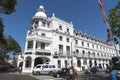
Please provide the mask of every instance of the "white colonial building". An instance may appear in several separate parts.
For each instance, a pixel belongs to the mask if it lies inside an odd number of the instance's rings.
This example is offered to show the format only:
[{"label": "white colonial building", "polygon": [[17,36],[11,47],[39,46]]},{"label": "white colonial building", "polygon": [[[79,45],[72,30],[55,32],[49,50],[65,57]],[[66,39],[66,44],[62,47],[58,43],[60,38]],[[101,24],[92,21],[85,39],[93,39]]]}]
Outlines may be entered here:
[{"label": "white colonial building", "polygon": [[[31,22],[32,24],[26,35],[26,39],[25,50],[22,54],[18,56],[18,66],[22,66],[23,69],[22,72],[31,72],[34,66],[35,66],[38,64],[43,64],[47,62],[47,63],[51,64],[55,64],[58,68],[62,68],[71,66],[72,65],[78,69],[83,70],[86,68],[96,66],[103,68],[103,69],[110,65],[110,62],[109,62],[112,56],[116,56],[117,55],[116,52],[115,47],[109,44],[105,41],[99,39],[93,36],[88,35],[85,33],[79,32],[75,30],[73,24],[65,21],[56,17],[54,13],[52,16],[53,17],[47,18],[45,11],[45,10],[43,6],[40,6],[35,14],[31,19]],[[117,45],[117,49],[119,52],[119,48]]]}]

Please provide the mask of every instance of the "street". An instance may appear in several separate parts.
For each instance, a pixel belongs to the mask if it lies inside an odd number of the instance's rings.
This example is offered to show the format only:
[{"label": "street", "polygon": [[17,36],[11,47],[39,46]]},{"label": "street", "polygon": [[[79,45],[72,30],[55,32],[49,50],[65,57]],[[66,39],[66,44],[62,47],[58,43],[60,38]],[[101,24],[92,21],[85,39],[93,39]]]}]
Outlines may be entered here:
[{"label": "street", "polygon": [[94,74],[90,75],[84,74],[77,76],[77,80],[101,80],[105,79],[106,80],[110,80],[109,75],[110,74],[103,73],[101,74]]},{"label": "street", "polygon": [[[38,75],[40,76],[29,74],[19,73],[15,72],[17,73],[12,72],[14,73],[0,73],[0,80],[67,80],[65,79],[59,78],[55,78],[51,76],[47,75]],[[100,73],[102,74],[93,75],[79,74],[76,79],[77,80],[101,80],[105,79],[106,80],[110,80],[110,77],[109,79],[108,74],[104,73]]]},{"label": "street", "polygon": [[0,80],[39,80],[37,79],[36,79],[28,75],[24,75],[14,74],[2,73],[0,73]]},{"label": "street", "polygon": [[64,80],[61,78],[55,78],[51,76],[47,75],[38,75],[40,76],[30,74],[26,73],[28,74],[23,73],[13,72],[8,72],[10,73],[4,72],[6,73],[2,72],[4,73],[0,73],[0,80]]}]

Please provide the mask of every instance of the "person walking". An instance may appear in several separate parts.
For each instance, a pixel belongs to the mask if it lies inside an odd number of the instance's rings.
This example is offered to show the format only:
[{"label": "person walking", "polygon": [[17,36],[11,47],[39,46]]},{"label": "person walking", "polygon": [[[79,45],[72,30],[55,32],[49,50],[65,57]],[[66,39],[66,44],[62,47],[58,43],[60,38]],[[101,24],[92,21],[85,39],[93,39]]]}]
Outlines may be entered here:
[{"label": "person walking", "polygon": [[111,69],[110,70],[110,74],[109,75],[111,80],[117,80],[117,75],[115,71]]},{"label": "person walking", "polygon": [[77,73],[74,67],[72,65],[73,77],[75,79],[76,79]]},{"label": "person walking", "polygon": [[76,71],[73,66],[71,66],[69,71],[70,75],[70,76],[68,80],[75,80],[76,76]]}]

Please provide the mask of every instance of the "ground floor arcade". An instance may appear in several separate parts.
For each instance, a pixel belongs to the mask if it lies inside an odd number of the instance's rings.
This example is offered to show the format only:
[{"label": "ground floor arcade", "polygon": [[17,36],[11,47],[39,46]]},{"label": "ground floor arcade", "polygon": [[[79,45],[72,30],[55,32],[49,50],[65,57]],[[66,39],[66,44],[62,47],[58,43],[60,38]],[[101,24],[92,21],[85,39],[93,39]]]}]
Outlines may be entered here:
[{"label": "ground floor arcade", "polygon": [[72,65],[79,71],[81,71],[88,68],[92,67],[97,66],[103,69],[106,69],[110,64],[109,60],[101,59],[87,58],[78,57],[64,56],[45,56],[41,55],[43,56],[39,55],[24,55],[24,59],[22,59],[18,60],[18,65],[16,66],[21,67],[22,65],[22,72],[32,72],[32,69],[38,64],[44,64],[46,63],[53,64],[58,68],[63,68],[67,67],[67,68],[71,66]]}]

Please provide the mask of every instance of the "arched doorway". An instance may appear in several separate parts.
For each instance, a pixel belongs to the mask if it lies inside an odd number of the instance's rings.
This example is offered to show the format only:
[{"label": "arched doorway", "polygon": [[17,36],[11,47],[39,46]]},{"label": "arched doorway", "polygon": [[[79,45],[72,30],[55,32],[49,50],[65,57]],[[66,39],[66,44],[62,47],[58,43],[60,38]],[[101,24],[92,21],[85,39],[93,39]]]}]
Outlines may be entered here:
[{"label": "arched doorway", "polygon": [[92,61],[90,59],[89,63],[89,67],[92,67]]},{"label": "arched doorway", "polygon": [[31,57],[26,57],[26,62],[25,67],[29,68],[30,66],[31,68],[31,59],[32,61]]},{"label": "arched doorway", "polygon": [[43,64],[43,60],[39,57],[35,59],[34,66],[36,66],[38,64]]},{"label": "arched doorway", "polygon": [[77,67],[81,67],[81,61],[79,59],[77,62]]}]

